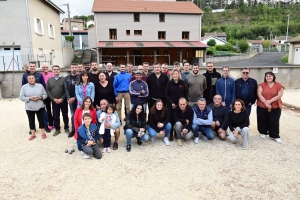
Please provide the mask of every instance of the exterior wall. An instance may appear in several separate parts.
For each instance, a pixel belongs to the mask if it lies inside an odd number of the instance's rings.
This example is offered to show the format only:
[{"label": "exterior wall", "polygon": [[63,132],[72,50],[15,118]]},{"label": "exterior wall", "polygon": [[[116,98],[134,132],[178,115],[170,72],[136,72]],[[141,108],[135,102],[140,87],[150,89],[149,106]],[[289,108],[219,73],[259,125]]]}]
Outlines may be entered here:
[{"label": "exterior wall", "polygon": [[[32,35],[33,53],[35,56],[35,60],[39,57],[39,61],[45,59],[45,61],[50,61],[50,54],[52,50],[54,51],[52,64],[56,64],[60,66],[63,66],[62,43],[61,39],[60,22],[60,15],[58,11],[51,7],[46,3],[44,1],[28,0],[29,4],[30,26]],[[44,35],[40,35],[35,32],[34,21],[34,17],[42,20],[43,22]],[[48,23],[54,26],[55,38],[50,38],[48,31]],[[40,56],[36,56],[39,54],[39,48],[42,48],[44,56]]]},{"label": "exterior wall", "polygon": [[96,48],[98,44],[96,37],[96,29],[95,27],[88,30],[88,43],[90,48]]},{"label": "exterior wall", "polygon": [[[99,41],[158,41],[158,31],[166,31],[166,39],[162,41],[182,41],[182,31],[189,31],[189,40],[183,40],[186,41],[201,41],[201,34],[200,29],[201,19],[200,15],[192,14],[173,14],[165,13],[165,22],[159,22],[159,13],[140,13],[140,22],[134,22],[134,13],[95,13],[95,18],[97,18],[95,21],[97,29]],[[109,35],[109,29],[117,29],[117,40],[110,40]],[[142,30],[142,35],[138,36],[134,35],[134,30]],[[130,36],[126,36],[126,30],[130,30]],[[122,23],[119,23],[121,19]]]},{"label": "exterior wall", "polygon": [[289,54],[288,63],[290,64],[294,64],[295,52],[295,48],[300,48],[300,42],[298,43],[290,43],[289,50]]},{"label": "exterior wall", "polygon": [[[73,22],[71,18],[71,28],[73,31],[73,27],[78,27],[77,31],[78,30],[84,30],[83,27],[83,22]],[[69,30],[69,24],[67,20],[64,20],[63,23],[63,30]]]},{"label": "exterior wall", "polygon": [[86,22],[86,26],[89,27],[90,25],[94,25],[95,24],[93,20],[90,20]]}]

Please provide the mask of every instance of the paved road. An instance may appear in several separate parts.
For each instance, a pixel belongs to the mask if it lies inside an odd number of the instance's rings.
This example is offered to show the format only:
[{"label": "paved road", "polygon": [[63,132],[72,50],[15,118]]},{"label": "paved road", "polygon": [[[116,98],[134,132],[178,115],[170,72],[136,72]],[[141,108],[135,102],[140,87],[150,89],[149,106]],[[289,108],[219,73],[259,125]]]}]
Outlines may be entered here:
[{"label": "paved road", "polygon": [[260,53],[254,57],[250,59],[233,61],[223,62],[215,63],[214,65],[217,67],[229,66],[230,67],[258,67],[263,66],[261,67],[268,66],[291,66],[291,65],[284,63],[283,63],[279,61],[280,59],[281,58],[287,54],[288,53],[278,52],[263,52],[265,53]]}]

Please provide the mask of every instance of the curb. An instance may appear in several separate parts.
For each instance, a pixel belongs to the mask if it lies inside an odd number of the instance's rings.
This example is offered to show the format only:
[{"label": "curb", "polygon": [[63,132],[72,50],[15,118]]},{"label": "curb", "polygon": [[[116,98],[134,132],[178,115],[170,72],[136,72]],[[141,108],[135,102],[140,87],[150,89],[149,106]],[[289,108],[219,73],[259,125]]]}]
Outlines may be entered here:
[{"label": "curb", "polygon": [[295,105],[284,102],[282,102],[283,105],[289,107],[297,109],[295,110],[300,110],[300,106],[295,106]]}]

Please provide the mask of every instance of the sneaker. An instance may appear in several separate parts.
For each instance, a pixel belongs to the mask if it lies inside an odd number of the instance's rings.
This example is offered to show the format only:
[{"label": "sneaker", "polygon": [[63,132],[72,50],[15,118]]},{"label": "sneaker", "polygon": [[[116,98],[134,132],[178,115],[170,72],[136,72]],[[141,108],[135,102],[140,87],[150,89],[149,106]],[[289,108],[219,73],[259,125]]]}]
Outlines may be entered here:
[{"label": "sneaker", "polygon": [[209,140],[208,139],[207,137],[203,135],[202,139],[205,141]]},{"label": "sneaker", "polygon": [[69,134],[70,133],[69,128],[65,128],[64,130],[66,134]]},{"label": "sneaker", "polygon": [[111,150],[109,146],[106,151],[108,152],[106,153],[111,153]]},{"label": "sneaker", "polygon": [[84,157],[82,158],[89,159],[90,157],[90,156],[86,154],[82,151],[80,151],[82,156]]},{"label": "sneaker", "polygon": [[153,138],[150,139],[151,142],[154,142],[155,140],[154,136]]},{"label": "sneaker", "polygon": [[48,127],[51,131],[54,127],[52,126],[48,126]]},{"label": "sneaker", "polygon": [[70,138],[74,136],[75,132],[76,131],[72,131],[68,134],[68,138]]},{"label": "sneaker", "polygon": [[142,141],[139,139],[138,138],[137,143],[138,145],[142,145]]},{"label": "sneaker", "polygon": [[279,138],[274,138],[274,141],[280,144],[282,143],[282,140]]},{"label": "sneaker", "polygon": [[50,133],[52,131],[47,127],[44,128],[47,133]]},{"label": "sneaker", "polygon": [[127,152],[130,152],[131,150],[131,145],[127,145],[126,148]]},{"label": "sneaker", "polygon": [[199,143],[199,137],[195,137],[194,139],[194,143],[197,144]]},{"label": "sneaker", "polygon": [[56,136],[62,132],[60,130],[56,130],[53,135],[54,136]]},{"label": "sneaker", "polygon": [[164,142],[166,146],[169,146],[170,145],[168,137],[164,137]]},{"label": "sneaker", "polygon": [[118,148],[118,143],[114,142],[113,146],[113,150],[117,150]]},{"label": "sneaker", "polygon": [[177,141],[177,145],[180,146],[184,145],[183,144],[181,139],[178,139]]},{"label": "sneaker", "polygon": [[260,137],[263,139],[265,139],[266,135],[265,134],[261,134]]},{"label": "sneaker", "polygon": [[103,148],[102,153],[103,153],[107,152],[107,148]]}]

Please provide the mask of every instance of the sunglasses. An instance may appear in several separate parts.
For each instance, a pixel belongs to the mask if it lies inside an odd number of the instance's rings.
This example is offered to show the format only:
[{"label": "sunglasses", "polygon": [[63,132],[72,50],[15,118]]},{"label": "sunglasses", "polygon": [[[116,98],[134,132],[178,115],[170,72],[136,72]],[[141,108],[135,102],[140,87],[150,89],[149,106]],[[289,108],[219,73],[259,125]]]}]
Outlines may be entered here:
[{"label": "sunglasses", "polygon": [[249,74],[249,72],[241,72],[244,74]]}]

